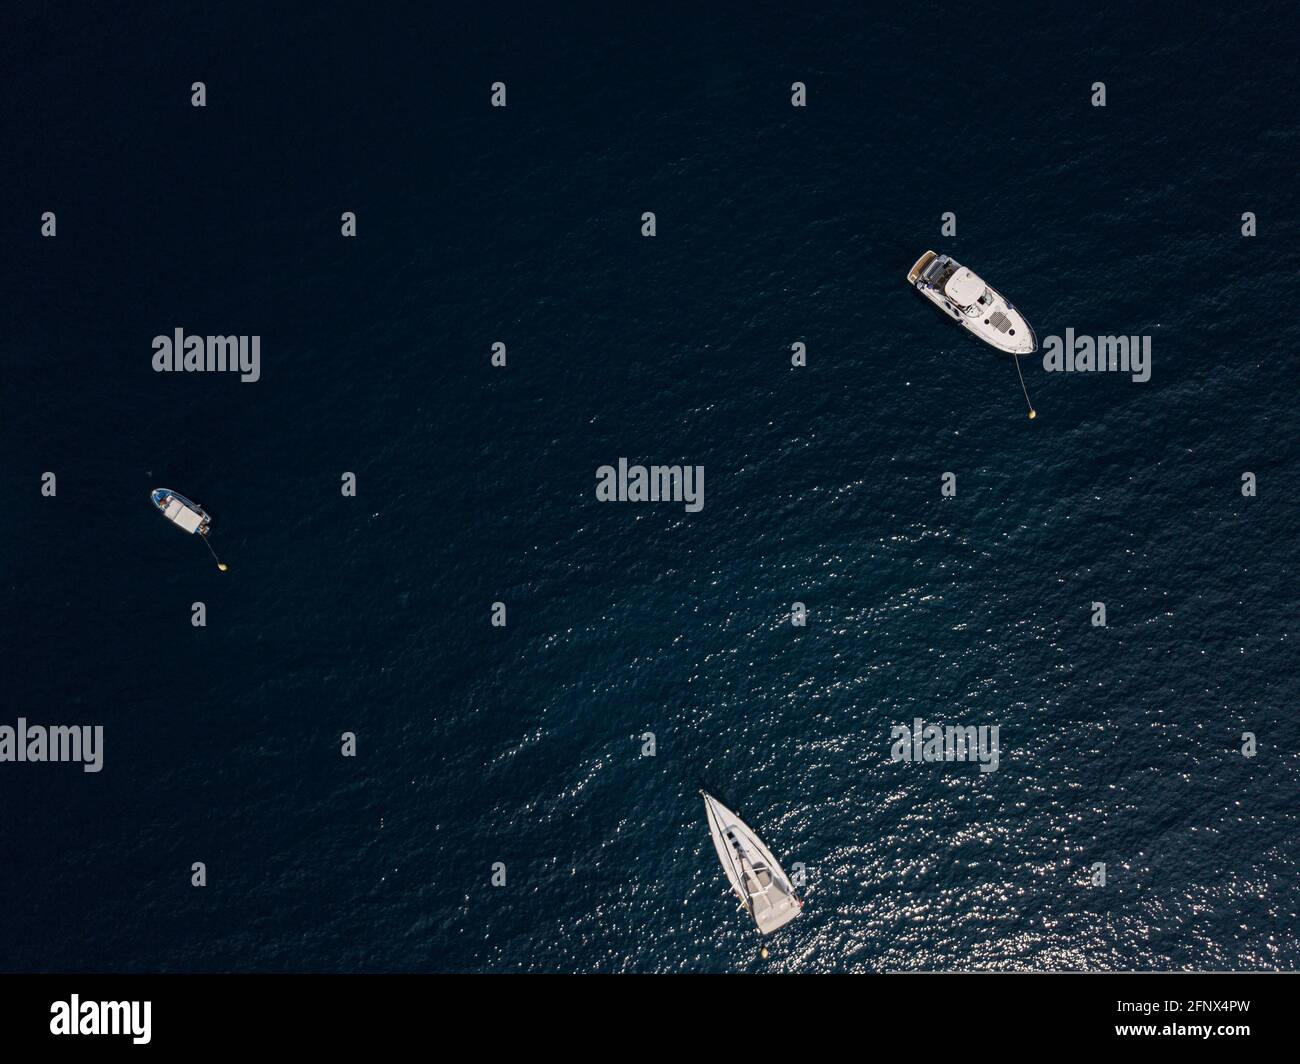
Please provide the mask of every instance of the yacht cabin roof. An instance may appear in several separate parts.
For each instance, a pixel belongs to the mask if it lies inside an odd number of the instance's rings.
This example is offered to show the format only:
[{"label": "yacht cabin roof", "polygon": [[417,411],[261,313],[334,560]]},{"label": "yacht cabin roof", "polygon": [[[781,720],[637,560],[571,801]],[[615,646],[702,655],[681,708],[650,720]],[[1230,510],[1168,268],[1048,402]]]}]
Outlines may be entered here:
[{"label": "yacht cabin roof", "polygon": [[976,302],[984,293],[986,286],[982,280],[968,268],[962,267],[955,272],[947,281],[944,290],[947,297],[956,305],[960,307],[966,307]]}]

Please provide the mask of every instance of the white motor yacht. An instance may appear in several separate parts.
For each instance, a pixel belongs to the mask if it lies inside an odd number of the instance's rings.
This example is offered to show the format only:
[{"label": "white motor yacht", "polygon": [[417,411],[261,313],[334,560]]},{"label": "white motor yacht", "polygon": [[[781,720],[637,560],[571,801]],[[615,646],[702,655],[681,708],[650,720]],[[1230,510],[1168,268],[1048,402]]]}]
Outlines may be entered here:
[{"label": "white motor yacht", "polygon": [[949,256],[928,251],[912,266],[907,279],[920,293],[968,330],[999,350],[1018,356],[1034,352],[1037,347],[1036,337],[1032,328],[1015,306],[970,269],[959,264]]}]

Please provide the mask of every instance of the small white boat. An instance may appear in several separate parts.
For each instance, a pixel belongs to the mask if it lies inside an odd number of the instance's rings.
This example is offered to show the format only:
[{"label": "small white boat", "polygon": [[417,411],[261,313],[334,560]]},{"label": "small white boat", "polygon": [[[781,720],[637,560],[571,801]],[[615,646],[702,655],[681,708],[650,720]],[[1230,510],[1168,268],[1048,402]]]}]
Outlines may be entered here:
[{"label": "small white boat", "polygon": [[170,521],[185,532],[206,535],[211,519],[201,506],[170,490],[159,488],[151,491],[151,499],[158,510]]},{"label": "small white boat", "polygon": [[733,812],[706,792],[701,791],[715,848],[725,872],[744,909],[752,916],[761,934],[772,933],[795,918],[801,910],[802,902],[795,897],[793,885],[772,854],[752,830]]},{"label": "small white boat", "polygon": [[929,250],[912,266],[907,279],[920,293],[968,330],[999,350],[1018,356],[1034,352],[1037,346],[1035,333],[1021,313],[1004,297],[968,268],[962,266],[950,257]]},{"label": "small white boat", "polygon": [[211,519],[200,505],[169,489],[160,488],[151,490],[151,500],[162,515],[183,531],[192,534],[199,534],[220,570],[225,573],[229,567],[219,559],[208,537]]}]

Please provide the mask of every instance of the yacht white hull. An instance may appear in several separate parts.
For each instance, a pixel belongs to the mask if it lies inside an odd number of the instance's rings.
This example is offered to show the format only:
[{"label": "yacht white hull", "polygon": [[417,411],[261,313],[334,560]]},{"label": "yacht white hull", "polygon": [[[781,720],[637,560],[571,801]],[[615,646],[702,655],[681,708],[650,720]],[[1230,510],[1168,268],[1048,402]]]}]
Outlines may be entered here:
[{"label": "yacht white hull", "polygon": [[705,792],[701,791],[706,807],[706,814],[716,851],[730,884],[746,910],[754,920],[761,934],[770,934],[791,921],[799,914],[802,904],[794,895],[794,887],[772,854],[752,830],[732,811]]},{"label": "yacht white hull", "polygon": [[1003,296],[970,270],[949,257],[928,250],[913,266],[908,275],[908,280],[922,295],[969,331],[999,350],[1018,356],[1033,353],[1037,348],[1036,335],[1022,313]]}]

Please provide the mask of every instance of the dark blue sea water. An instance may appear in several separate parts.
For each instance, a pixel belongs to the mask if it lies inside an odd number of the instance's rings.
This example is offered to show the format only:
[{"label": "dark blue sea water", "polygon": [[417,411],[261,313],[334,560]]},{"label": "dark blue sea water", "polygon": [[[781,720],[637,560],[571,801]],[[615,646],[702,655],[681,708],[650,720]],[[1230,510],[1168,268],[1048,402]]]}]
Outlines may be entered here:
[{"label": "dark blue sea water", "polygon": [[[0,723],[103,724],[105,768],[0,763],[0,969],[27,971],[867,971],[885,969],[1297,969],[1300,850],[1297,619],[1297,103],[1290,5],[1050,5],[1042,10],[838,5],[807,10],[594,14],[415,8],[380,20],[372,11],[70,6],[7,14],[1,271],[5,706]],[[952,253],[1012,297],[1038,331],[1152,336],[1152,378],[1044,372],[1037,358],[1022,363],[1039,418],[1028,422],[1011,361],[957,329],[904,283],[925,248]],[[759,936],[728,894],[696,792],[704,785],[744,815],[786,863],[806,866],[805,912],[758,957]],[[152,337],[175,330],[262,336],[262,380],[151,371]],[[705,509],[596,502],[595,468],[618,460],[705,465]],[[892,763],[890,727],[917,719],[1000,727],[1001,766]],[[147,492],[161,484],[207,506],[228,574],[151,511]],[[505,371],[487,363],[493,341],[508,345]],[[342,211],[358,214],[358,237],[340,237]],[[57,212],[57,237],[40,237],[41,212]],[[808,84],[808,107],[790,106],[791,82]],[[357,733],[358,757],[339,756],[342,732]],[[807,344],[809,366],[790,368],[792,342]],[[207,83],[207,108],[189,106],[193,81]]]}]

